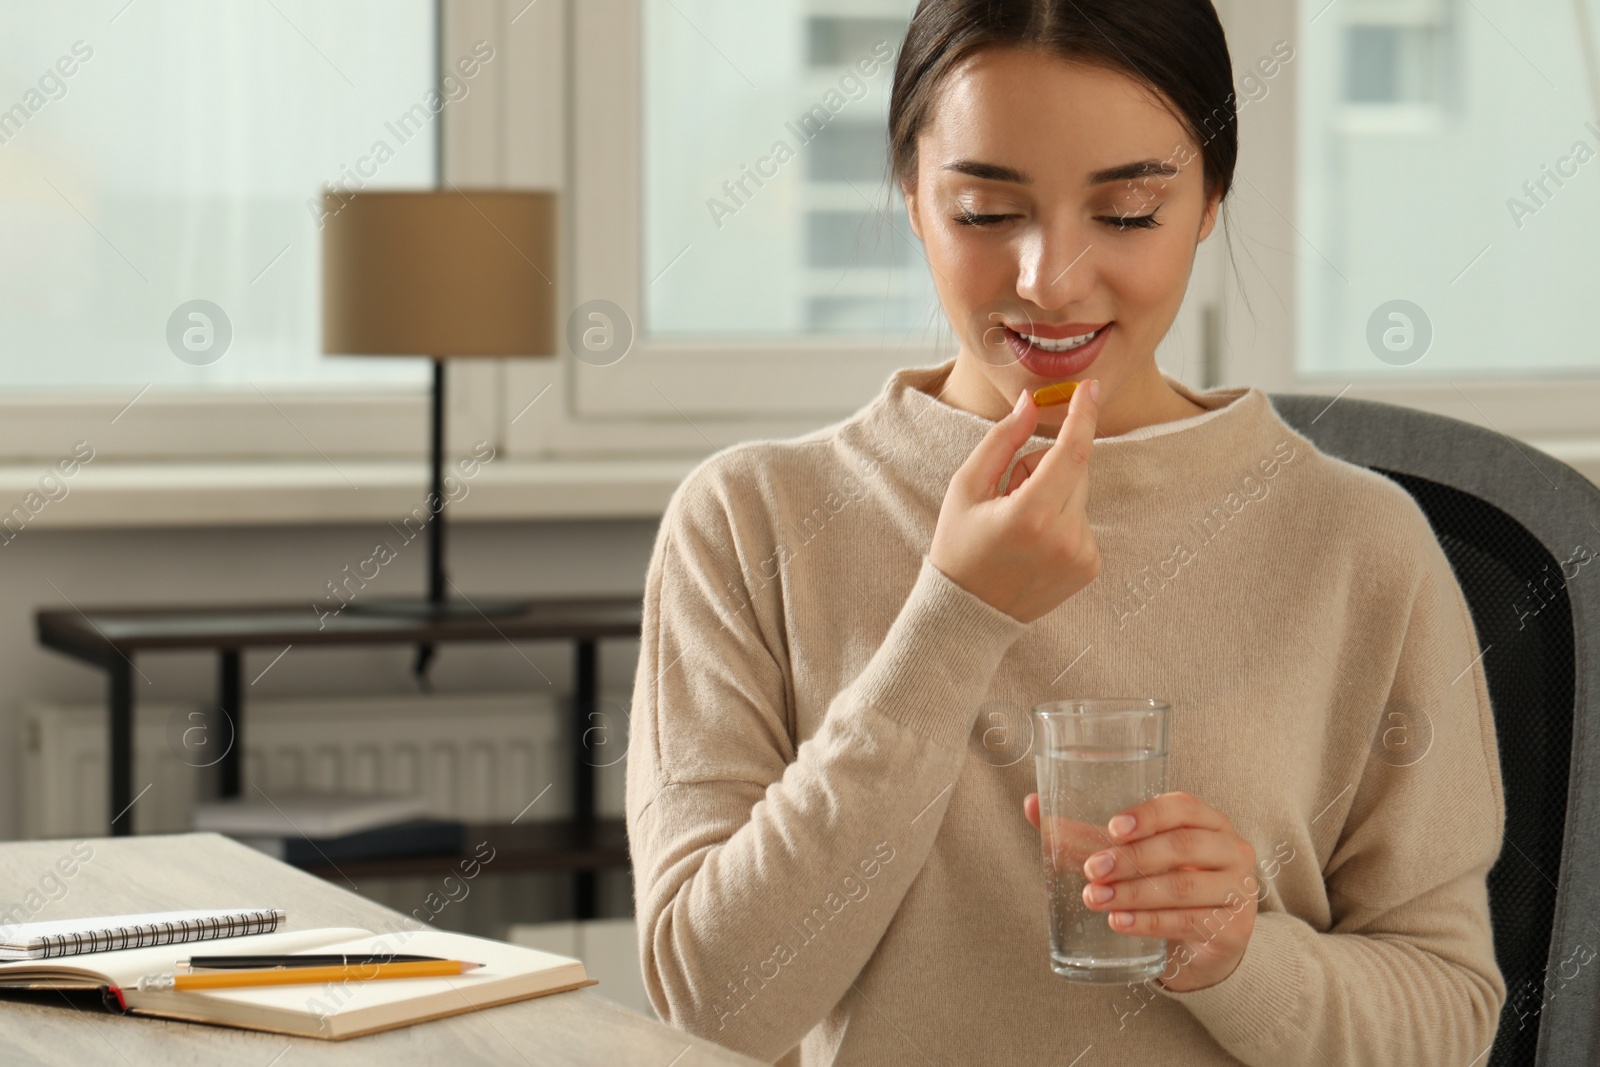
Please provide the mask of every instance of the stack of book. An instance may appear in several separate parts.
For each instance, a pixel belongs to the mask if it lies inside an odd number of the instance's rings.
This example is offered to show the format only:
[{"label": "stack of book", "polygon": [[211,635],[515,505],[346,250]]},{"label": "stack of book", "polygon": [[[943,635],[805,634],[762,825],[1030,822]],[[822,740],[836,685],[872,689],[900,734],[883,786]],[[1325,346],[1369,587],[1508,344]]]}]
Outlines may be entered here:
[{"label": "stack of book", "polygon": [[252,795],[202,802],[194,808],[193,829],[222,833],[285,862],[300,866],[315,866],[368,859],[459,853],[464,846],[465,828],[463,821],[429,818],[426,800],[420,797],[307,792],[264,794],[258,790]]}]

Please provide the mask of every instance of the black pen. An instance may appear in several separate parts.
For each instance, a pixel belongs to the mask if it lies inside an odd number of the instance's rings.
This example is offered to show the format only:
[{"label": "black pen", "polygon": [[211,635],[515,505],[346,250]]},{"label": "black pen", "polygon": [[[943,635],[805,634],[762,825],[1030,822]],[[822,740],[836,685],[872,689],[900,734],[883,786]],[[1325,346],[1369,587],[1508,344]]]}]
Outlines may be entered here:
[{"label": "black pen", "polygon": [[440,961],[443,957],[379,953],[360,955],[328,954],[254,955],[201,955],[178,961],[179,966],[186,966],[192,969],[226,969],[319,966],[355,966],[399,962]]}]

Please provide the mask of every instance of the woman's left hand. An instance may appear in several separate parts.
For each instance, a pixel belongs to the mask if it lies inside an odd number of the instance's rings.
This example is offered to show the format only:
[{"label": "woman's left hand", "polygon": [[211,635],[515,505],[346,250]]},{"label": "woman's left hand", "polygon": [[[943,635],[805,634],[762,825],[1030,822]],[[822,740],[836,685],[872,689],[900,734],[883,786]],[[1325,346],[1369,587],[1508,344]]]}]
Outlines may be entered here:
[{"label": "woman's left hand", "polygon": [[[1113,818],[1107,828],[1113,847],[1090,855],[1084,864],[1084,903],[1094,911],[1109,911],[1109,926],[1116,933],[1168,939],[1168,966],[1159,981],[1167,989],[1183,993],[1216,984],[1232,974],[1244,954],[1255,923],[1258,890],[1255,847],[1236,833],[1228,816],[1188,793],[1168,792],[1133,806]],[[1038,793],[1030,793],[1024,800],[1024,814],[1036,829],[1040,825]],[[1133,818],[1132,828],[1124,828],[1123,817]]]}]

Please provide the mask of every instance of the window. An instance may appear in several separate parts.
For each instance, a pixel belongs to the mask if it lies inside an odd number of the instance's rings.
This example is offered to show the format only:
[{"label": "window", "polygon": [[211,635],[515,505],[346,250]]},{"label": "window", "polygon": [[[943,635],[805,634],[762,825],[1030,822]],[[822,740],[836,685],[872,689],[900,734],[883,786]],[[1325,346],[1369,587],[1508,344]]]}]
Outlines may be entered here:
[{"label": "window", "polygon": [[1302,6],[1293,62],[1299,78],[1299,272],[1298,371],[1325,380],[1458,381],[1596,374],[1600,362],[1587,312],[1600,281],[1594,234],[1600,233],[1600,126],[1594,123],[1596,72],[1586,69],[1584,38],[1594,27],[1574,4],[1510,5],[1439,0],[1315,0]]},{"label": "window", "polygon": [[[525,455],[698,455],[735,441],[804,432],[858,408],[895,368],[947,359],[954,347],[902,208],[886,209],[883,109],[893,74],[879,70],[864,98],[844,101],[804,144],[788,129],[838,81],[839,62],[889,38],[899,48],[908,0],[778,0],[754,6],[691,0],[577,0],[519,8],[507,34],[529,39],[520,60],[507,60],[502,181],[560,184],[570,213],[564,307],[602,310],[628,344],[623,357],[506,363],[507,445]],[[1229,228],[1200,246],[1188,294],[1156,356],[1163,369],[1190,383],[1251,382],[1266,390],[1362,395],[1435,411],[1534,439],[1595,437],[1600,398],[1592,348],[1573,336],[1595,282],[1593,257],[1580,245],[1600,182],[1584,185],[1588,161],[1513,234],[1491,232],[1509,197],[1562,162],[1578,139],[1600,146],[1583,110],[1595,75],[1581,65],[1580,35],[1600,24],[1596,0],[1586,0],[1588,23],[1560,4],[1514,20],[1485,0],[1235,1],[1223,6],[1241,108],[1243,150]],[[1381,361],[1364,340],[1373,313],[1391,299],[1408,299],[1427,311],[1434,336],[1423,359]],[[1378,339],[1402,345],[1416,323],[1378,316]],[[758,167],[720,214],[719,232],[706,202]],[[797,151],[781,162],[768,150],[786,134]],[[1547,143],[1537,126],[1561,131],[1544,157],[1530,149]],[[1559,218],[1536,243],[1533,227]]]},{"label": "window", "polygon": [[251,383],[271,388],[421,388],[429,374],[425,360],[324,357],[320,351],[318,203],[324,183],[349,189],[434,186],[439,123],[426,97],[435,84],[436,34],[433,0],[348,0],[334,5],[294,0],[244,4],[164,0],[125,5],[10,4],[0,74],[0,218],[7,248],[31,250],[0,265],[0,331],[7,339],[0,380],[9,391],[83,389],[117,392],[230,389],[256,397]]},{"label": "window", "polygon": [[905,220],[903,202],[887,180],[886,119],[893,60],[907,25],[902,3],[879,0],[854,6],[878,14],[828,13],[817,0],[733,6],[719,0],[647,0],[642,4],[644,55],[644,336],[653,338],[784,337],[847,333],[900,337],[926,323],[936,297]]}]

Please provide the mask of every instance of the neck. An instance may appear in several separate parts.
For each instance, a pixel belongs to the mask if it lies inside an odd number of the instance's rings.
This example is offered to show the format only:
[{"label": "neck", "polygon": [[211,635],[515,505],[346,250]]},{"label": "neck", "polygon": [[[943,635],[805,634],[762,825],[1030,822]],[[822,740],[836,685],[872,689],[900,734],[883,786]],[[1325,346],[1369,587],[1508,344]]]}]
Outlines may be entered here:
[{"label": "neck", "polygon": [[[1177,420],[1203,413],[1206,409],[1173,390],[1152,358],[1145,362],[1137,375],[1118,384],[1102,379],[1100,409],[1096,430],[1096,437],[1117,436],[1147,425]],[[987,375],[976,359],[962,349],[945,381],[937,384],[935,395],[947,404],[994,421],[1001,419],[1011,410],[1017,396],[1003,396],[1000,386]],[[1037,433],[1053,435],[1065,418],[1067,405],[1040,408]]]},{"label": "neck", "polygon": [[[1240,479],[1256,472],[1264,461],[1285,462],[1310,445],[1277,417],[1264,392],[1249,386],[1216,387],[1199,396],[1201,406],[1218,414],[1179,432],[1132,438],[1127,434],[1103,433],[1095,442],[1090,471],[1090,499],[1099,514],[1125,516],[1131,521],[1154,521],[1163,511],[1181,505],[1202,514],[1243,492]],[[866,473],[883,470],[912,490],[930,532],[951,478],[994,424],[994,418],[960,408],[946,399],[957,361],[952,359],[935,366],[901,368],[887,379],[883,392],[850,425],[845,437]],[[1058,429],[1038,428],[1019,451],[1051,446]]]}]

